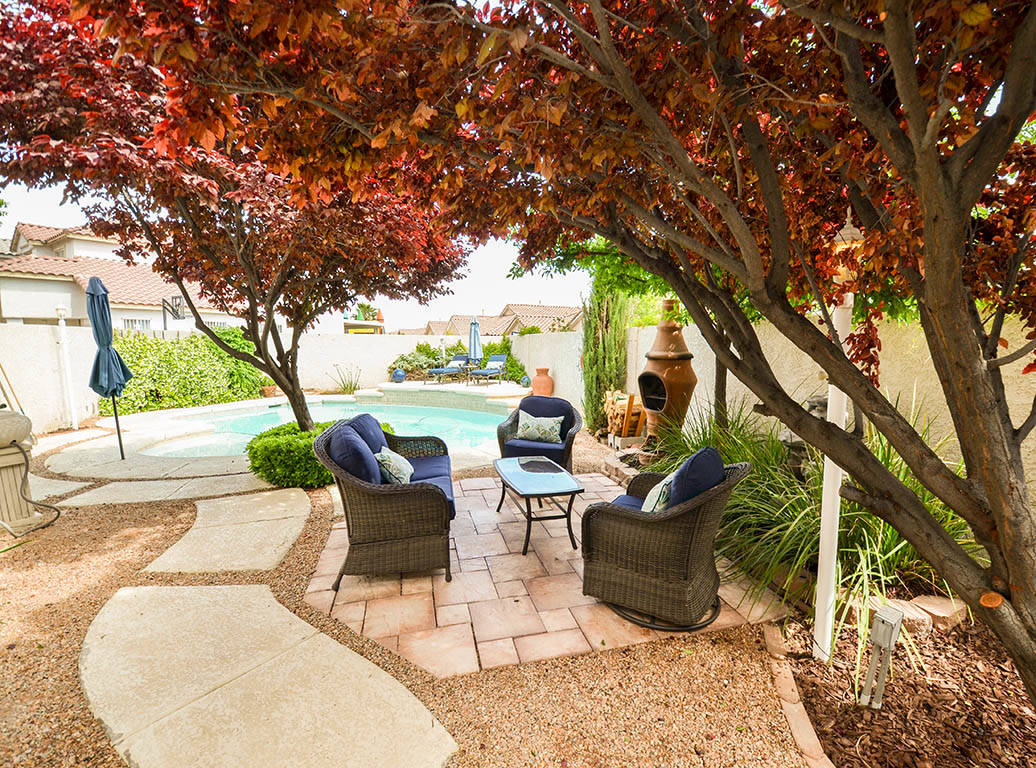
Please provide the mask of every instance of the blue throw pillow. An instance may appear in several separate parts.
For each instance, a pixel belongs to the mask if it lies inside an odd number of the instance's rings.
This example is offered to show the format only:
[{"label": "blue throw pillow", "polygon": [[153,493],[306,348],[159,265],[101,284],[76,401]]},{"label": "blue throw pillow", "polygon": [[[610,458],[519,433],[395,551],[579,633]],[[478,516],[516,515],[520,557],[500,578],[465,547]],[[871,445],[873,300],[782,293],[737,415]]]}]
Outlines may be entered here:
[{"label": "blue throw pillow", "polygon": [[381,471],[375,456],[366,443],[352,427],[347,424],[337,428],[332,435],[328,445],[328,455],[336,464],[350,474],[359,479],[372,484],[381,484]]},{"label": "blue throw pillow", "polygon": [[348,423],[364,441],[373,453],[377,453],[383,448],[387,447],[387,442],[385,438],[379,422],[370,413],[363,413],[353,418]]},{"label": "blue throw pillow", "polygon": [[718,452],[713,447],[706,447],[699,450],[683,463],[673,477],[670,494],[669,506],[680,504],[721,483],[725,477],[723,461]]}]

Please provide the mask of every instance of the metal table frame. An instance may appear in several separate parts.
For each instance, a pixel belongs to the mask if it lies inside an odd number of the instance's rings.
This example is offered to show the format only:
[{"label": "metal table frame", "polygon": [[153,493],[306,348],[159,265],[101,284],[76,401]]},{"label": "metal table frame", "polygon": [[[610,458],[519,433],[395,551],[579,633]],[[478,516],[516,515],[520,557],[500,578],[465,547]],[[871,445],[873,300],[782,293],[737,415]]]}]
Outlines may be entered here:
[{"label": "metal table frame", "polygon": [[[525,508],[523,512],[526,519],[526,532],[523,546],[522,555],[527,554],[531,536],[531,526],[533,522],[560,519],[565,519],[568,535],[573,549],[578,549],[571,523],[571,512],[575,497],[586,490],[582,487],[570,492],[535,494],[523,494],[508,484],[506,478],[498,473],[502,486],[501,497],[496,510],[499,513],[509,491],[521,509],[523,499]],[[548,499],[562,514],[543,515],[533,516],[531,504],[531,499],[537,499],[539,508],[543,508],[543,501]],[[567,507],[558,502],[557,497],[568,496]],[[567,474],[572,475],[562,468]]]}]

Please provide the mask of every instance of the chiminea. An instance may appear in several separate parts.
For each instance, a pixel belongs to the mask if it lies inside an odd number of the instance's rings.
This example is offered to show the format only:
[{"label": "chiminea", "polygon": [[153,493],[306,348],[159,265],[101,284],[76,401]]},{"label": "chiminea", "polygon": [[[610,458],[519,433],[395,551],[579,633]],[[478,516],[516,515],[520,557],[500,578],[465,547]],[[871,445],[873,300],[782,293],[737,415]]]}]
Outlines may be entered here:
[{"label": "chiminea", "polygon": [[657,332],[653,345],[646,355],[648,362],[638,378],[638,386],[647,417],[647,432],[649,437],[657,437],[659,426],[663,423],[683,424],[697,380],[692,363],[692,354],[688,349],[681,333],[682,326],[670,319],[675,302],[667,298],[662,304],[662,318],[657,327]]}]

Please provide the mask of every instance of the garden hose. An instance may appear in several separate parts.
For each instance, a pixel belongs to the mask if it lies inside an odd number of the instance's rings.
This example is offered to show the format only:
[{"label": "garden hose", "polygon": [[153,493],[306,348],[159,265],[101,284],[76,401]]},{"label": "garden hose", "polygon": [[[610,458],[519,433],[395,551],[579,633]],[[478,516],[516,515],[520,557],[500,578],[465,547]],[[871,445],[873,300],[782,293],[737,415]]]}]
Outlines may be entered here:
[{"label": "garden hose", "polygon": [[11,445],[17,448],[22,455],[25,464],[23,472],[23,477],[18,491],[23,499],[35,508],[46,508],[54,511],[54,516],[49,520],[17,534],[6,522],[0,520],[1,524],[13,538],[20,538],[28,534],[42,529],[56,522],[62,511],[56,506],[42,502],[35,501],[28,496],[28,482],[30,463],[29,455],[17,441],[12,441]]}]

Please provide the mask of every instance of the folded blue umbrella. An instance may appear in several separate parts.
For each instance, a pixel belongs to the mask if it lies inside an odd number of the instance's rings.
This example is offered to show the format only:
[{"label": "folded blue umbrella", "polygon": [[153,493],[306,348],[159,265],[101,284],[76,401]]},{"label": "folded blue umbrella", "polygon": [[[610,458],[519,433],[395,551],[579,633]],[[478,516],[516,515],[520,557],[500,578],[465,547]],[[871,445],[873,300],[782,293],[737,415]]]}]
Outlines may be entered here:
[{"label": "folded blue umbrella", "polygon": [[113,330],[107,290],[99,278],[91,276],[86,291],[86,309],[91,325],[94,338],[98,348],[90,375],[89,386],[101,396],[112,400],[121,457],[125,458],[118,418],[116,397],[120,395],[133,375],[113,346]]}]

